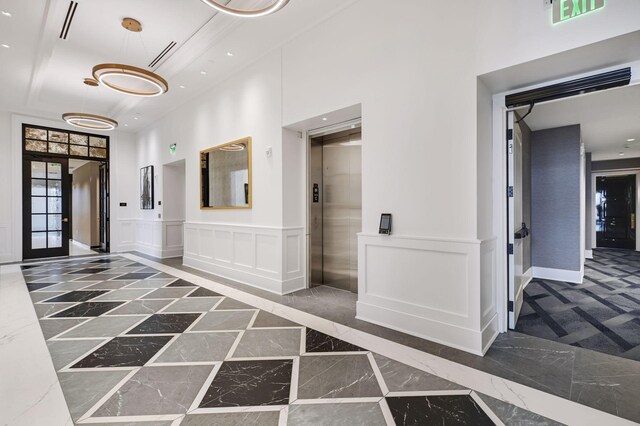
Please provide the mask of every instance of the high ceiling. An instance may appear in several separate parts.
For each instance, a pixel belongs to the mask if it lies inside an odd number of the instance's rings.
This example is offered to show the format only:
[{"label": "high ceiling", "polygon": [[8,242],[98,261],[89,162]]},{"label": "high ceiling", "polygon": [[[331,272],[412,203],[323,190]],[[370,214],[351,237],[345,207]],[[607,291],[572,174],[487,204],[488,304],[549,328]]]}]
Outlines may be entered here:
[{"label": "high ceiling", "polygon": [[[0,47],[1,110],[59,119],[63,112],[84,112],[109,116],[120,122],[121,130],[138,130],[158,119],[168,111],[196,96],[237,72],[267,52],[282,45],[292,37],[350,4],[353,0],[292,1],[282,10],[268,17],[245,19],[220,14],[199,0],[79,0],[66,40],[59,37],[70,6],[70,0],[0,0],[0,10],[9,12],[11,16],[0,15],[0,44],[6,44],[11,48]],[[157,98],[136,98],[110,91],[104,87],[90,88],[82,83],[83,79],[91,76],[92,67],[100,63],[124,63],[152,70],[167,80],[170,86],[169,93]],[[256,8],[270,4],[273,0],[231,0],[229,4],[238,8]],[[135,18],[142,23],[143,31],[137,34],[124,30],[120,24],[125,17]],[[177,43],[160,62],[152,68],[147,67],[172,42]]]},{"label": "high ceiling", "polygon": [[[535,106],[532,113],[524,120],[533,131],[575,124],[581,124],[581,133],[586,152],[591,152],[593,161],[633,157],[640,157],[640,84],[632,86],[609,90]],[[636,139],[632,143],[628,139]]]}]

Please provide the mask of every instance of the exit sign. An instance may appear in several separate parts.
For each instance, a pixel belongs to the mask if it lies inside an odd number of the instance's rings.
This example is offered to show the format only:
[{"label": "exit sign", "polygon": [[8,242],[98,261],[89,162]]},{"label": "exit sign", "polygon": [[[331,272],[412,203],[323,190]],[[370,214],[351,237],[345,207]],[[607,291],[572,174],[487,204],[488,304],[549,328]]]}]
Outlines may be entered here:
[{"label": "exit sign", "polygon": [[553,0],[553,23],[557,23],[564,22],[585,14],[604,8],[605,4],[605,0]]}]

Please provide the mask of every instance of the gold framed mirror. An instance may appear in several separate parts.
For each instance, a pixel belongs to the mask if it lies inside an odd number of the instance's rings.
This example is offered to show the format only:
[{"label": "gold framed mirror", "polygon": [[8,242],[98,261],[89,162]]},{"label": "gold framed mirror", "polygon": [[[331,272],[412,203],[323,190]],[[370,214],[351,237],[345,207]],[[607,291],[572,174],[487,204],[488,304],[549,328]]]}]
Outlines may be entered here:
[{"label": "gold framed mirror", "polygon": [[201,151],[199,155],[200,171],[200,210],[219,209],[252,209],[252,143],[251,136]]}]

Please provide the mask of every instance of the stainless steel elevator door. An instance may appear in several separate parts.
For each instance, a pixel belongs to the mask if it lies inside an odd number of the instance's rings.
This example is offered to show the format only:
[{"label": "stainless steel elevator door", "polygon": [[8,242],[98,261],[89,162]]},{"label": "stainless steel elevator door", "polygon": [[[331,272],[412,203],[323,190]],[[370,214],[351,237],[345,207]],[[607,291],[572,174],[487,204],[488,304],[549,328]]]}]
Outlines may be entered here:
[{"label": "stainless steel elevator door", "polygon": [[[359,130],[351,131],[325,136],[318,140],[312,141],[310,159],[310,174],[312,189],[310,214],[311,226],[311,256],[312,270],[311,279],[313,284],[322,284],[350,291],[357,292],[357,233],[361,231],[362,212],[361,169],[361,134]],[[313,185],[319,185],[317,203],[313,198]],[[319,171],[319,163],[321,167],[321,177]]]}]

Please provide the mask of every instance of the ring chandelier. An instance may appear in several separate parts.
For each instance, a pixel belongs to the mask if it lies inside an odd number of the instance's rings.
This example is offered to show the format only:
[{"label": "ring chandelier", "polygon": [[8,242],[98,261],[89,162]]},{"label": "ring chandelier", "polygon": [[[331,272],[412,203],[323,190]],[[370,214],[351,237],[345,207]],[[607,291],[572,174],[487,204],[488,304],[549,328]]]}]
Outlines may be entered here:
[{"label": "ring chandelier", "polygon": [[104,131],[113,130],[118,126],[117,121],[109,118],[97,115],[84,113],[66,113],[62,115],[64,121],[73,126],[87,129]]},{"label": "ring chandelier", "polygon": [[[93,78],[108,88],[115,91],[129,95],[143,97],[152,97],[159,96],[167,92],[169,88],[167,81],[157,74],[151,71],[145,69],[130,65],[114,63],[103,63],[93,67],[92,72]],[[121,24],[123,28],[132,33],[141,33],[143,29],[141,23],[136,19],[127,17],[123,19]]]},{"label": "ring chandelier", "polygon": [[206,4],[220,12],[230,15],[240,17],[259,17],[268,15],[276,12],[286,6],[289,0],[276,0],[269,6],[261,9],[247,10],[238,9],[223,5],[214,0],[201,0]]},{"label": "ring chandelier", "polygon": [[[150,71],[130,65],[120,64],[102,64],[94,66],[92,72],[94,78],[108,88],[112,90],[130,95],[144,97],[152,97],[161,95],[167,92],[169,88],[167,82],[160,76]],[[133,83],[144,83],[150,87],[146,90],[123,84],[123,80]],[[119,79],[117,84],[115,79]]]}]

